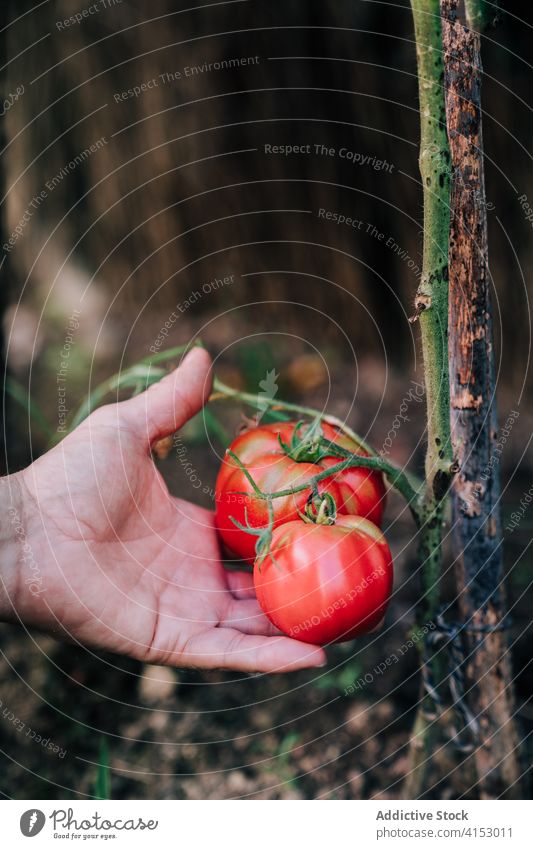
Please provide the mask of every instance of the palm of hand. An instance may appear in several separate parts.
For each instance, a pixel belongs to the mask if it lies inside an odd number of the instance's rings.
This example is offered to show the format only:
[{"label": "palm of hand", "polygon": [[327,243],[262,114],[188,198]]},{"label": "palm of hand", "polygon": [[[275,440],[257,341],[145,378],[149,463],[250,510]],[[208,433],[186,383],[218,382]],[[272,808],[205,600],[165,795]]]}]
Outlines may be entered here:
[{"label": "palm of hand", "polygon": [[[100,409],[56,447],[23,473],[23,485],[31,495],[33,506],[28,522],[32,526],[36,549],[42,552],[42,591],[29,598],[25,621],[50,629],[51,616],[59,632],[71,639],[159,663],[254,670],[289,669],[323,662],[323,651],[283,637],[271,637],[274,631],[256,602],[249,574],[227,572],[221,564],[212,513],[171,495],[150,456],[147,436],[129,414],[144,396],[156,406],[165,395],[164,381],[135,400]],[[153,442],[154,428],[148,422],[147,428]],[[182,417],[191,415],[187,405]]]}]

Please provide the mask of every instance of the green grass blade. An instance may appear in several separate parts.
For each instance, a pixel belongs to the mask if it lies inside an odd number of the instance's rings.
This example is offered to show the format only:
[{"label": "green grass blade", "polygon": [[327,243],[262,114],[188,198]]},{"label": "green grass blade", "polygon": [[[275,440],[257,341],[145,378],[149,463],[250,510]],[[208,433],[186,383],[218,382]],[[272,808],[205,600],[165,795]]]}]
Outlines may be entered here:
[{"label": "green grass blade", "polygon": [[53,435],[52,429],[40,407],[31,398],[27,391],[21,384],[9,377],[5,380],[5,387],[7,394],[25,410],[31,421],[35,423],[44,435],[50,440]]},{"label": "green grass blade", "polygon": [[95,784],[95,795],[97,799],[102,800],[111,799],[110,773],[109,762],[109,754],[107,738],[101,734],[99,746],[99,759]]},{"label": "green grass blade", "polygon": [[218,440],[223,447],[227,447],[231,443],[231,438],[224,426],[208,407],[206,406],[203,411],[204,419],[208,433]]}]

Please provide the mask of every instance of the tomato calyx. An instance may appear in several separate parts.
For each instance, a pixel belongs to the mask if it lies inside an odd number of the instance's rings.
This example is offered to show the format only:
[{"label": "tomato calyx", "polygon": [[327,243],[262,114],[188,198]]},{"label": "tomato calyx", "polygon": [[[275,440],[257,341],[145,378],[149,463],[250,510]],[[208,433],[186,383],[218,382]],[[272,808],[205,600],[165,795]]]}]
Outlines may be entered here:
[{"label": "tomato calyx", "polygon": [[290,444],[285,443],[280,434],[278,434],[278,440],[282,448],[286,455],[296,462],[309,462],[315,464],[328,455],[324,448],[324,434],[322,428],[320,416],[309,424],[303,420],[298,421],[293,430],[291,437]]},{"label": "tomato calyx", "polygon": [[331,525],[335,524],[337,516],[337,507],[335,499],[330,493],[326,492],[322,493],[312,492],[307,500],[305,508],[303,512],[299,512],[300,517],[304,522],[319,525]]}]

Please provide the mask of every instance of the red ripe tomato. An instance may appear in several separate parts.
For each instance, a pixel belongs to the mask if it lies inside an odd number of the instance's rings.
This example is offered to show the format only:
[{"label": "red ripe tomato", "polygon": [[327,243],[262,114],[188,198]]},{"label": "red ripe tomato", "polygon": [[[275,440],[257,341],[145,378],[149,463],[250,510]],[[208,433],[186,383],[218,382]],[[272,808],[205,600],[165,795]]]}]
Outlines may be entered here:
[{"label": "red ripe tomato", "polygon": [[372,630],[383,618],[392,592],[393,576],[392,558],[387,542],[379,529],[369,521],[357,516],[340,516],[334,525],[309,524],[300,520],[283,525],[274,531],[270,551],[262,561],[258,557],[254,569],[254,583],[259,604],[272,623],[287,635],[301,641],[316,644],[347,641]]},{"label": "red ripe tomato", "polygon": [[[308,460],[304,452],[302,460],[296,461],[283,448],[279,441],[290,447],[298,422],[282,422],[258,427],[247,431],[236,438],[229,448],[246,468],[262,492],[280,491],[303,484],[318,473],[339,463],[342,458],[326,456],[316,460]],[[253,487],[233,458],[226,453],[216,483],[216,525],[222,540],[230,554],[253,563],[256,555],[255,548],[257,537],[239,529],[231,519],[258,529],[268,526],[268,512],[266,502],[253,496]],[[360,515],[380,526],[385,502],[385,487],[381,473],[362,468],[348,468],[318,483],[318,493],[329,493],[335,500],[338,513]],[[296,519],[304,509],[311,491],[305,490],[293,495],[273,499],[274,527]],[[325,439],[353,452],[367,457],[365,450],[336,428],[322,421],[322,432]],[[307,426],[296,432],[303,437]]]}]

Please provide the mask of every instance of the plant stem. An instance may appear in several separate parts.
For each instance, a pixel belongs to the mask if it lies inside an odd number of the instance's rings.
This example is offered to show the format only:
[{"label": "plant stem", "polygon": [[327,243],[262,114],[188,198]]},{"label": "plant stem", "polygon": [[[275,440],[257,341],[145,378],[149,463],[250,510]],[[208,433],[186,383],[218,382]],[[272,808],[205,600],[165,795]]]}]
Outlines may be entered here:
[{"label": "plant stem", "polygon": [[426,485],[423,506],[424,522],[420,535],[420,549],[426,607],[421,608],[421,623],[434,617],[439,597],[438,584],[441,566],[441,530],[444,500],[448,490],[453,470],[450,424],[450,408],[448,358],[448,248],[450,221],[450,156],[446,127],[445,99],[443,85],[442,39],[439,0],[411,0],[416,36],[421,125],[420,170],[422,179],[424,206],[424,233],[422,278],[415,300],[416,313],[420,324],[426,388],[427,418]]},{"label": "plant stem", "polygon": [[391,483],[405,498],[418,525],[420,520],[418,508],[418,493],[404,473],[379,456],[365,457],[346,451],[346,459],[318,473],[310,478],[303,484],[291,487],[283,490],[271,492],[262,492],[244,465],[233,451],[228,450],[228,454],[236,462],[254,490],[256,497],[266,499],[275,499],[290,496],[314,487],[320,482],[350,468],[362,467],[381,472],[386,475]]},{"label": "plant stem", "polygon": [[[321,443],[326,451],[331,454],[346,457],[350,462],[343,468],[356,467],[366,467],[383,473],[392,487],[396,489],[402,494],[411,510],[416,523],[420,525],[421,518],[420,509],[420,484],[412,480],[409,475],[401,469],[380,456],[375,454],[369,457],[360,456],[343,448],[339,445],[323,438]],[[333,467],[330,471],[338,468]]]},{"label": "plant stem", "polygon": [[[327,423],[340,429],[348,436],[364,451],[370,455],[375,454],[373,448],[369,445],[344,422],[339,418],[321,412],[315,409],[279,399],[267,399],[261,398],[261,402],[267,404],[272,408],[297,413],[314,418],[319,418]],[[234,398],[257,409],[257,394],[250,393],[229,387],[215,376],[213,383],[213,394],[209,401],[217,400],[221,396],[227,398]]]},{"label": "plant stem", "polygon": [[[422,523],[419,535],[419,548],[423,593],[418,609],[419,623],[431,621],[438,610],[441,566],[441,545],[444,502],[453,472],[453,460],[451,444],[448,363],[448,247],[450,220],[450,157],[446,126],[446,115],[443,79],[442,37],[439,0],[411,0],[415,31],[418,73],[421,138],[419,163],[423,189],[424,213],[423,265],[421,281],[415,299],[415,319],[420,323],[426,390],[427,414],[427,447],[425,467],[426,481],[422,509]],[[430,709],[427,697],[422,693],[411,748],[411,764],[404,790],[405,798],[419,798],[424,788],[434,723],[428,723],[424,718]],[[433,669],[433,678],[438,685],[440,677],[437,669]]]},{"label": "plant stem", "polygon": [[428,443],[426,457],[426,477],[429,501],[441,501],[449,484],[452,462],[448,376],[447,330],[448,326],[448,245],[450,222],[450,155],[446,129],[445,98],[444,94],[441,26],[438,0],[411,0],[416,34],[421,126],[421,145],[419,162],[423,188],[424,220],[423,264],[421,282],[415,298],[415,307],[421,330],[426,389],[428,428]]}]

